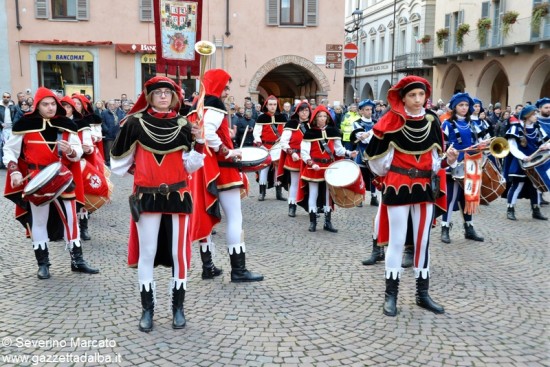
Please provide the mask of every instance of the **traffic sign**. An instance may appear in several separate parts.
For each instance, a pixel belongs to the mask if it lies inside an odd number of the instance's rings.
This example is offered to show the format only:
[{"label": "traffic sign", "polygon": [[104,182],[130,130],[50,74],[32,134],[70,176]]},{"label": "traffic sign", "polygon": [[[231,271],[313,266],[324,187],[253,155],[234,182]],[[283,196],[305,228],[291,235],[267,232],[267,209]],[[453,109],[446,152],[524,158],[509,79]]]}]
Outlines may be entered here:
[{"label": "traffic sign", "polygon": [[342,63],[327,63],[326,66],[327,69],[341,69],[342,67]]},{"label": "traffic sign", "polygon": [[342,60],[342,53],[340,52],[326,52],[326,62],[330,63],[337,62],[341,62]]},{"label": "traffic sign", "polygon": [[326,51],[342,51],[343,47],[341,44],[327,44],[326,47]]},{"label": "traffic sign", "polygon": [[352,43],[348,43],[344,45],[344,54],[345,58],[349,59],[353,59],[357,56],[358,52],[358,48],[356,44]]}]

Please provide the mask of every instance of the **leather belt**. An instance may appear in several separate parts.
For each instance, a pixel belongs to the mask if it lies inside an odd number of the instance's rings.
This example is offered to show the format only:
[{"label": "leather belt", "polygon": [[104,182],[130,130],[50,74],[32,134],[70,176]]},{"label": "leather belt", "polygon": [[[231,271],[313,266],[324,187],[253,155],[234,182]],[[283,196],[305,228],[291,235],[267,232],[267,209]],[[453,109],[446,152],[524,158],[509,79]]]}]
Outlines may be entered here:
[{"label": "leather belt", "polygon": [[397,173],[402,175],[406,175],[410,177],[411,178],[431,178],[432,174],[432,170],[419,170],[416,168],[411,168],[407,169],[391,165],[389,171]]},{"label": "leather belt", "polygon": [[46,165],[29,164],[27,166],[29,170],[41,170],[46,168],[48,166]]},{"label": "leather belt", "polygon": [[332,163],[332,160],[330,159],[324,159],[314,158],[312,159],[314,162],[323,163]]},{"label": "leather belt", "polygon": [[182,181],[177,183],[171,184],[169,185],[165,183],[160,184],[158,187],[152,187],[136,186],[135,190],[136,194],[159,194],[166,195],[171,192],[175,192],[182,188],[187,187],[187,181]]}]

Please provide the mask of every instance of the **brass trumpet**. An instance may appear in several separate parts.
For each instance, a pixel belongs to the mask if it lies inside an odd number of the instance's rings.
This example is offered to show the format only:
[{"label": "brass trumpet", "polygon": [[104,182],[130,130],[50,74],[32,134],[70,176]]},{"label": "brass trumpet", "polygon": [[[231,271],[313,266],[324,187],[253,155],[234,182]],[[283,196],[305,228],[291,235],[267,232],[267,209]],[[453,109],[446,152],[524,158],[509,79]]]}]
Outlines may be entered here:
[{"label": "brass trumpet", "polygon": [[202,82],[202,78],[204,74],[206,66],[206,62],[209,56],[213,55],[216,51],[216,46],[211,42],[204,40],[199,40],[194,46],[195,51],[200,55],[200,76],[199,78]]},{"label": "brass trumpet", "polygon": [[490,138],[490,146],[479,146],[485,142],[477,144],[461,150],[456,150],[459,152],[472,152],[489,151],[494,157],[499,158],[503,158],[507,156],[510,151],[510,147],[508,142],[505,138],[501,137]]}]

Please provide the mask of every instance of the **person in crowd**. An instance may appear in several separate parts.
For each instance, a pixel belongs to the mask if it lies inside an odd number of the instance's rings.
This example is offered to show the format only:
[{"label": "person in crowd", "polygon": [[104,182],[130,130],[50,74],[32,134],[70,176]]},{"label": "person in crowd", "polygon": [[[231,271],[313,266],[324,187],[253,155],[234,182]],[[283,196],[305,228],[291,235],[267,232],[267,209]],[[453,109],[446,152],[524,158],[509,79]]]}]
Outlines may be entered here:
[{"label": "person in crowd", "polygon": [[343,107],[341,104],[336,104],[335,102],[334,109],[334,119],[335,127],[339,130],[341,130],[341,123],[344,116],[344,112]]},{"label": "person in crowd", "polygon": [[224,69],[211,69],[204,73],[203,83],[205,90],[204,108],[202,112],[197,110],[197,104],[189,115],[190,121],[198,121],[199,112],[203,115],[205,144],[208,148],[206,155],[204,168],[197,171],[193,178],[193,191],[197,196],[194,205],[193,225],[195,229],[192,238],[199,239],[201,259],[203,264],[202,279],[212,279],[221,274],[222,270],[216,267],[213,262],[213,244],[211,237],[213,226],[220,221],[221,214],[219,210],[220,205],[226,217],[226,240],[231,266],[231,281],[237,283],[263,281],[263,275],[249,271],[246,266],[246,249],[243,230],[243,219],[241,207],[241,189],[245,188],[246,175],[242,175],[238,168],[238,162],[241,157],[241,151],[234,148],[229,132],[229,122],[223,101],[227,98],[230,88],[231,76]]},{"label": "person in crowd", "polygon": [[193,141],[202,135],[201,128],[192,125],[183,117],[178,114],[181,101],[181,88],[168,77],[156,76],[144,83],[144,89],[133,109],[123,122],[120,133],[113,143],[111,152],[112,172],[122,176],[133,173],[134,186],[130,201],[130,210],[132,214],[128,253],[129,265],[138,267],[138,280],[141,298],[142,314],[138,327],[141,332],[150,332],[153,328],[153,319],[156,299],[155,295],[154,266],[157,264],[172,267],[172,276],[170,286],[172,297],[172,328],[180,329],[186,326],[186,319],[183,305],[186,293],[191,254],[191,243],[190,216],[193,211],[193,202],[189,182],[189,175],[201,167],[203,163],[202,147],[199,140],[195,146]]},{"label": "person in crowd", "polygon": [[505,158],[504,169],[504,176],[507,180],[507,219],[516,221],[515,210],[515,205],[518,199],[523,198],[529,199],[531,203],[532,215],[532,219],[543,220],[549,219],[542,214],[540,207],[541,197],[540,191],[536,188],[528,177],[523,167],[523,164],[531,161],[533,154],[537,151],[545,150],[550,150],[550,137],[537,121],[536,107],[532,105],[528,105],[523,108],[519,115],[520,121],[512,124],[506,134],[510,147],[510,154]]},{"label": "person in crowd", "polygon": [[[253,146],[253,142],[254,138],[253,135],[253,131],[255,124],[255,122],[252,117],[252,109],[246,109],[241,117],[237,120],[236,125],[237,130],[236,131],[236,137],[235,139],[239,147],[242,145],[244,147],[249,147]],[[242,140],[244,136],[244,141]]]},{"label": "person in crowd", "polygon": [[452,148],[448,150],[445,159],[440,158],[444,151],[444,140],[437,116],[425,110],[425,100],[431,96],[431,86],[426,79],[415,76],[407,76],[401,80],[388,91],[388,101],[391,109],[373,127],[373,136],[367,148],[366,153],[369,165],[375,174],[382,177],[382,198],[378,238],[380,245],[388,240],[388,248],[385,258],[385,272],[386,286],[383,313],[388,316],[397,316],[397,298],[400,278],[402,273],[402,255],[406,239],[408,218],[412,217],[411,223],[414,237],[414,272],[416,280],[416,305],[438,314],[444,313],[444,308],[430,298],[429,292],[430,266],[429,237],[435,211],[444,201],[444,183],[440,189],[433,178],[440,172],[440,167],[456,163],[457,152]]},{"label": "person in crowd", "polygon": [[110,153],[113,142],[117,135],[120,129],[120,121],[123,119],[124,115],[123,111],[119,108],[114,100],[108,100],[106,108],[101,114],[102,125],[101,126],[102,130],[105,165],[110,166]]},{"label": "person in crowd", "polygon": [[[22,116],[23,112],[11,99],[11,94],[8,92],[4,92],[2,96],[2,101],[0,104],[0,162],[3,155],[2,148],[7,141],[11,138],[12,132],[12,127],[15,122],[19,120]],[[5,169],[5,166],[1,163],[0,168]],[[27,106],[28,106],[28,102],[24,101]],[[25,112],[29,111],[28,107]]]},{"label": "person in crowd", "polygon": [[[61,226],[64,239],[71,258],[71,271],[94,274],[100,271],[89,266],[83,257],[82,244],[77,223],[75,183],[81,181],[81,176],[79,160],[82,154],[82,147],[77,134],[77,125],[70,119],[66,117],[66,112],[54,93],[47,88],[39,87],[33,100],[36,104],[32,113],[27,113],[13,125],[13,137],[5,144],[3,161],[9,170],[6,177],[5,196],[16,204],[16,217],[29,232],[38,265],[37,278],[42,279],[50,279],[48,242],[52,238],[57,239],[57,233]],[[44,192],[52,198],[49,202],[32,194],[24,195],[28,176],[32,179],[39,175],[49,175],[57,170],[61,176],[57,192]]]},{"label": "person in crowd", "polygon": [[310,129],[305,132],[300,147],[300,155],[303,162],[300,176],[301,181],[297,198],[298,205],[302,207],[309,213],[310,221],[308,231],[316,232],[317,214],[320,207],[325,216],[323,229],[333,233],[339,231],[332,225],[331,216],[333,205],[324,176],[326,168],[339,157],[353,158],[357,157],[357,152],[348,150],[343,146],[339,132],[335,127],[329,112],[324,106],[320,104],[312,113],[310,120]]},{"label": "person in crowd", "polygon": [[345,115],[341,122],[340,129],[342,136],[342,143],[344,147],[348,150],[352,150],[351,134],[353,130],[353,126],[354,122],[358,120],[361,116],[357,110],[357,103],[352,103],[350,106],[348,111]]},{"label": "person in crowd", "polygon": [[289,207],[288,212],[289,217],[296,217],[297,196],[300,178],[301,161],[300,156],[300,149],[303,138],[305,134],[310,127],[309,123],[312,110],[308,102],[301,102],[295,109],[294,115],[290,116],[290,120],[286,123],[281,138],[281,147],[282,151],[277,176],[282,185],[288,188],[289,193],[288,200]]}]

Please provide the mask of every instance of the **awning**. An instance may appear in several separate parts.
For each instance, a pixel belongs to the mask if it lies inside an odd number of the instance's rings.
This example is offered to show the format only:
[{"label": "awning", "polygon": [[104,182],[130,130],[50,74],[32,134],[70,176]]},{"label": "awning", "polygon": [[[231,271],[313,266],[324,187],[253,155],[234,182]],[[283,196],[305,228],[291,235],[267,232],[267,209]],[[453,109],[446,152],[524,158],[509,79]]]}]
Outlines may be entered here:
[{"label": "awning", "polygon": [[64,46],[108,46],[114,43],[111,41],[76,41],[60,40],[54,39],[52,40],[21,40],[20,43],[29,44],[57,45]]},{"label": "awning", "polygon": [[116,51],[123,53],[133,53],[131,54],[139,53],[152,54],[156,53],[156,45],[154,44],[117,44],[115,45]]}]

